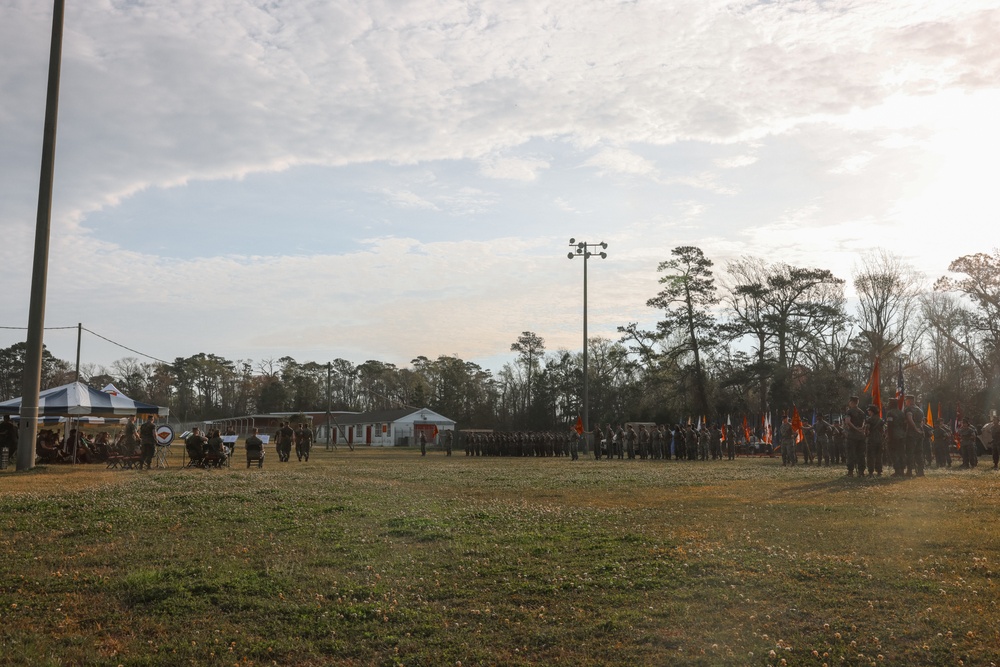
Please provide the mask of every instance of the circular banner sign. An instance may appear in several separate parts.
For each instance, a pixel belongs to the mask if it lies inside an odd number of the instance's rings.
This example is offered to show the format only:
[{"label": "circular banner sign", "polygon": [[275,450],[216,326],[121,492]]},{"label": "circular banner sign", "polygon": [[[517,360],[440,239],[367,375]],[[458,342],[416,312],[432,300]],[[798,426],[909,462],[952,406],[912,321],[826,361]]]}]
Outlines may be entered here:
[{"label": "circular banner sign", "polygon": [[174,431],[169,425],[162,425],[157,427],[155,434],[156,434],[157,445],[167,445],[171,444],[174,438]]}]

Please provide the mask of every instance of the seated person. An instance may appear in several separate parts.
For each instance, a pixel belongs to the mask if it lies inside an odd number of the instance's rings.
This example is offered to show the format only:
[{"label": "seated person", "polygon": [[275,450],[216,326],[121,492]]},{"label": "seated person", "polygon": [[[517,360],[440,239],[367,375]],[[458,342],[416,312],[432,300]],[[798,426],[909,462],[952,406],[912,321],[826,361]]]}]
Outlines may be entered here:
[{"label": "seated person", "polygon": [[110,434],[106,431],[101,431],[96,437],[91,448],[94,460],[97,462],[105,462],[111,453]]},{"label": "seated person", "polygon": [[252,460],[258,460],[258,467],[262,467],[264,457],[263,442],[258,436],[258,428],[253,428],[250,435],[245,442],[245,447],[247,455],[247,467],[249,468]]},{"label": "seated person", "polygon": [[[0,449],[6,449],[10,458],[13,459],[17,448],[18,433],[16,425],[11,420],[10,415],[4,415],[0,423]],[[997,436],[1000,437],[1000,432]]]},{"label": "seated person", "polygon": [[38,433],[36,441],[36,456],[39,462],[44,463],[59,463],[65,461],[58,438],[54,432],[48,429],[44,429]]},{"label": "seated person", "polygon": [[205,464],[217,467],[223,465],[226,459],[226,453],[219,430],[210,431],[204,457]]},{"label": "seated person", "polygon": [[199,428],[195,427],[190,435],[186,438],[185,443],[187,454],[193,465],[204,465],[206,440],[201,434]]},{"label": "seated person", "polygon": [[77,450],[82,443],[81,435],[76,428],[70,430],[68,435],[64,440],[62,453],[64,457],[72,460],[74,456],[74,451]]},{"label": "seated person", "polygon": [[82,433],[78,435],[78,444],[76,452],[76,463],[91,463],[95,462],[95,457],[93,453],[93,443]]}]

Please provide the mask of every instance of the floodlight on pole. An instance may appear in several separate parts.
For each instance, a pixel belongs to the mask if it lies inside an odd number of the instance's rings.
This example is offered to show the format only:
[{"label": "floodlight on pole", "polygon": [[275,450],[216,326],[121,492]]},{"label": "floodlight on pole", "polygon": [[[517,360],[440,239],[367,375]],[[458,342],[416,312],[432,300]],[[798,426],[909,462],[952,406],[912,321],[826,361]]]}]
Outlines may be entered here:
[{"label": "floodlight on pole", "polygon": [[568,253],[567,257],[572,260],[577,257],[583,258],[583,378],[582,416],[583,427],[589,445],[590,434],[589,415],[589,379],[588,356],[588,326],[587,322],[588,308],[588,282],[587,261],[590,257],[597,256],[603,259],[607,259],[607,242],[592,243],[593,244],[571,238],[568,244],[576,250]]}]

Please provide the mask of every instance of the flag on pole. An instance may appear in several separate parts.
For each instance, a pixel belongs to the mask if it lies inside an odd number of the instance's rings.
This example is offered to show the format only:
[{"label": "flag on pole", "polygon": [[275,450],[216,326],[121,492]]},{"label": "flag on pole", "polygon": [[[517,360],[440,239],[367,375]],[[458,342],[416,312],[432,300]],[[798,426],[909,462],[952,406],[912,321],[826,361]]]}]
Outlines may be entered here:
[{"label": "flag on pole", "polygon": [[953,432],[953,437],[957,447],[960,451],[961,447],[961,441],[959,431],[962,418],[962,409],[959,401],[956,406],[956,414]]},{"label": "flag on pole", "polygon": [[863,393],[868,394],[870,393],[872,397],[872,403],[878,405],[880,419],[882,416],[882,402],[880,394],[880,358],[876,356],[871,375]]},{"label": "flag on pole", "polygon": [[904,406],[905,389],[903,369],[901,359],[898,362],[898,368],[896,392],[897,408],[902,410]]},{"label": "flag on pole", "polygon": [[744,415],[743,420],[743,427],[745,440],[748,445],[751,440],[751,435],[747,417],[748,416]]},{"label": "flag on pole", "polygon": [[791,426],[796,435],[796,443],[802,442],[804,439],[804,435],[801,417],[796,406],[793,405],[793,412],[791,420]]},{"label": "flag on pole", "polygon": [[926,423],[928,427],[934,428],[934,423],[932,417],[931,407],[929,402],[928,402],[926,419]]}]

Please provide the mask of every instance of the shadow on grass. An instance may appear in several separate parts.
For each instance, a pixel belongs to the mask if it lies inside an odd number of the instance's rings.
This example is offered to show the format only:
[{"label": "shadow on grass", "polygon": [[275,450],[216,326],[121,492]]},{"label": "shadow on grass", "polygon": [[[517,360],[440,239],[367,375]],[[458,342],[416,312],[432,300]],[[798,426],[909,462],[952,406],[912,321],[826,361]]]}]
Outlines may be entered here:
[{"label": "shadow on grass", "polygon": [[797,496],[803,493],[824,492],[849,492],[876,487],[888,487],[914,480],[903,477],[894,477],[890,475],[883,475],[882,477],[868,478],[850,477],[845,474],[837,478],[814,482],[805,482],[798,484],[788,485],[773,493],[777,497]]}]

